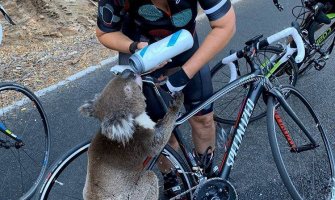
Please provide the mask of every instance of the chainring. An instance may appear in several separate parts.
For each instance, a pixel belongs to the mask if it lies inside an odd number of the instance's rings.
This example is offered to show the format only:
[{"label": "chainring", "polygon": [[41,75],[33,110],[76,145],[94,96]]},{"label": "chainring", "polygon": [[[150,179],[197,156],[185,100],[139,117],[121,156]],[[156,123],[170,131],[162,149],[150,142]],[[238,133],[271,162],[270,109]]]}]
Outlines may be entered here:
[{"label": "chainring", "polygon": [[193,200],[237,200],[238,198],[236,190],[230,182],[221,178],[211,178],[213,179],[209,179],[202,184],[198,186],[194,194]]}]

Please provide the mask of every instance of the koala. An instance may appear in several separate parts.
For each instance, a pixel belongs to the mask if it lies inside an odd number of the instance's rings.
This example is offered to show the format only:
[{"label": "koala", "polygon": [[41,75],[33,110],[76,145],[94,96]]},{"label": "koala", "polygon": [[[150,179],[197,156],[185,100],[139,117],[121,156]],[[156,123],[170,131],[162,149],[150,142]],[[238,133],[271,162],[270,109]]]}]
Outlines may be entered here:
[{"label": "koala", "polygon": [[147,157],[157,155],[164,147],[169,139],[179,112],[183,102],[183,94],[177,94],[164,117],[156,123],[152,121],[145,111],[146,107],[145,98],[142,92],[142,83],[141,78],[133,73],[122,73],[122,75],[115,76],[106,86],[101,93],[97,95],[93,100],[87,102],[78,109],[84,115],[97,118],[101,123],[101,127],[94,137],[88,151],[88,160],[86,180],[83,192],[84,199],[95,200],[103,199],[116,200],[156,200],[159,198],[158,177],[151,171],[145,171],[143,164]]}]

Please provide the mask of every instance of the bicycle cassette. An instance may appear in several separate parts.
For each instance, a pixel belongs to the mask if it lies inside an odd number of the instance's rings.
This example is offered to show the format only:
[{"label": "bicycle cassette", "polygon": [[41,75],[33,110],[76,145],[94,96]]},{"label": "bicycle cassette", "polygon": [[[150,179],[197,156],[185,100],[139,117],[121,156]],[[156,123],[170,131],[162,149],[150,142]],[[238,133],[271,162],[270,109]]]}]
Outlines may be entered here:
[{"label": "bicycle cassette", "polygon": [[236,200],[238,199],[236,191],[232,184],[228,181],[221,178],[211,178],[213,179],[209,179],[202,184],[198,186],[194,194],[193,200]]}]

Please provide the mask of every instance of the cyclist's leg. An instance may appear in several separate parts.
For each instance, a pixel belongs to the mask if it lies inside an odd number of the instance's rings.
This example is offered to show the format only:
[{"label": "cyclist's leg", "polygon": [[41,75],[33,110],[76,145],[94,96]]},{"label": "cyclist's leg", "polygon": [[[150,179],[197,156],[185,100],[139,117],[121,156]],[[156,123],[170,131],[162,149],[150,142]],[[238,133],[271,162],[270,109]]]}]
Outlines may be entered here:
[{"label": "cyclist's leg", "polygon": [[[206,169],[206,173],[211,173],[213,153],[215,148],[216,135],[213,114],[213,105],[209,105],[208,107],[203,109],[189,120],[189,122],[192,128],[192,137],[195,149],[195,153],[202,166]],[[193,78],[190,83],[186,86],[184,90],[185,100],[185,106],[186,110],[192,110],[196,108],[199,104],[207,99],[212,95],[213,91],[212,83],[211,81],[210,70],[208,66],[204,66]]]},{"label": "cyclist's leg", "polygon": [[[210,105],[191,118],[189,122],[192,128],[192,137],[195,148],[195,152],[198,154],[212,154],[212,151],[207,152],[209,147],[212,147],[213,151],[215,147],[215,126],[213,116],[213,105]],[[191,80],[188,84],[183,90],[185,101],[185,107],[187,111],[195,109],[199,104],[209,98],[213,93],[213,87],[211,79],[210,69],[208,65],[204,65],[201,69]],[[176,57],[180,60],[180,64],[186,62],[188,58],[192,56],[199,47],[199,43],[198,38],[196,33],[194,36],[194,44],[191,50],[181,57]],[[209,159],[213,156],[208,156]]]}]

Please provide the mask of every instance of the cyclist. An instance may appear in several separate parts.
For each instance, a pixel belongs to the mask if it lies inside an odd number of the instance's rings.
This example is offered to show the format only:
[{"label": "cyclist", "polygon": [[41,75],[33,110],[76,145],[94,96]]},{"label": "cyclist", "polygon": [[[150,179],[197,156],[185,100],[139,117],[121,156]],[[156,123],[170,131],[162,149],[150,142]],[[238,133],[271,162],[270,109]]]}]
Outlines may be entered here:
[{"label": "cyclist", "polygon": [[[163,38],[181,29],[185,29],[191,32],[194,37],[194,46],[189,50],[174,58],[162,68],[151,73],[152,76],[161,80],[164,76],[164,81],[161,87],[170,92],[183,91],[185,99],[184,105],[187,110],[195,108],[199,103],[212,95],[213,89],[211,81],[210,70],[206,63],[210,61],[213,57],[225,47],[235,33],[235,14],[231,4],[230,0],[200,0],[196,1],[192,0],[99,0],[98,13],[96,34],[99,41],[108,48],[115,50],[119,52],[119,64],[128,64],[128,59],[131,53],[153,42]],[[203,164],[206,168],[207,173],[211,170],[211,160],[215,146],[215,126],[213,118],[213,106],[211,105],[202,110],[194,117],[189,120],[192,130],[192,136],[196,154],[201,160],[205,160]],[[212,30],[208,34],[200,46],[195,29],[196,22],[195,21],[198,11],[198,1],[210,22]],[[149,116],[154,120],[160,119],[164,114],[163,109],[158,105],[152,91],[144,85],[142,90],[147,98],[147,111]],[[163,171],[165,182],[164,187],[168,194],[172,196],[179,193],[180,187],[177,187],[174,172],[170,172],[166,165]],[[168,143],[174,148],[178,148],[178,144],[173,136]],[[170,69],[178,67],[172,74]],[[169,95],[163,94],[166,98]]]}]

